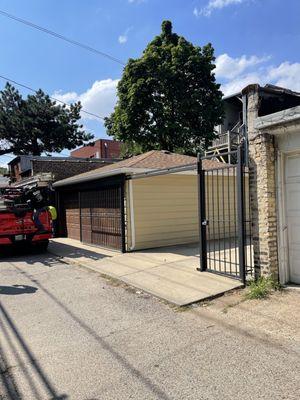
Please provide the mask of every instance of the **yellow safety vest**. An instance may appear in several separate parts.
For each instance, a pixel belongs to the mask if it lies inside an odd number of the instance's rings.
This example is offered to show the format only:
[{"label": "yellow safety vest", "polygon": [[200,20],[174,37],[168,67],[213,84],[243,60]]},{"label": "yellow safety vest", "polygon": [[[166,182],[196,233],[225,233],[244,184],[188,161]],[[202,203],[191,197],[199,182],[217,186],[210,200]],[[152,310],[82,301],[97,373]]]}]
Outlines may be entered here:
[{"label": "yellow safety vest", "polygon": [[52,220],[56,220],[57,218],[57,211],[55,207],[53,206],[49,206],[48,209],[51,215]]}]

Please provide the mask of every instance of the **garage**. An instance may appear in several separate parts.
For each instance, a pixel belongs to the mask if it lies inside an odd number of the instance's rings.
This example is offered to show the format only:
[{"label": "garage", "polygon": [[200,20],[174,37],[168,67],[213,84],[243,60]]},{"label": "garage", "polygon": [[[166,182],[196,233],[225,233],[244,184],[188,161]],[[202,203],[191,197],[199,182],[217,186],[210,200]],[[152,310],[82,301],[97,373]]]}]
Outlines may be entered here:
[{"label": "garage", "polygon": [[63,212],[62,212],[64,223],[64,232],[70,239],[80,240],[80,219],[79,198],[77,192],[67,192],[62,198],[62,206]]},{"label": "garage", "polygon": [[[289,109],[257,118],[256,127],[265,134],[273,136],[275,152],[275,175],[277,222],[277,236],[272,239],[277,241],[279,272],[279,277],[282,284],[289,283],[300,284],[300,105]],[[270,195],[266,192],[266,196]]]},{"label": "garage", "polygon": [[[124,252],[189,243],[195,243],[199,242],[198,191],[197,158],[163,151],[152,151],[82,174],[54,183],[61,204],[66,204],[60,211],[64,214],[66,236],[79,240],[85,243],[117,249]],[[208,189],[207,196],[212,209],[208,212],[208,216],[213,222],[214,216],[212,210],[218,210],[218,219],[223,222],[219,229],[210,230],[209,240],[237,235],[233,212],[230,217],[230,209],[236,200],[235,175],[224,176],[224,171],[218,176],[216,171],[207,178]],[[212,160],[203,160],[204,168],[214,168],[221,171],[225,164]],[[219,199],[226,179],[230,182],[224,186],[230,188],[222,203],[213,193],[220,193]]]},{"label": "garage", "polygon": [[[195,243],[199,241],[198,198],[198,178],[196,170],[177,173],[169,173],[156,176],[145,176],[137,174],[127,180],[127,190],[129,197],[127,208],[128,221],[127,234],[128,250],[136,250],[189,243]],[[207,234],[208,240],[214,240],[234,237],[236,233],[235,216],[232,210],[235,200],[235,175],[224,176],[210,175],[206,177],[206,200],[207,208],[206,212],[210,225]],[[217,230],[214,221],[218,218],[222,222]],[[216,166],[220,167],[225,165],[217,162]],[[226,192],[222,198],[221,194],[226,188]]]},{"label": "garage", "polygon": [[83,243],[106,247],[118,250],[123,251],[124,247],[124,201],[123,184],[117,175],[112,182],[106,179],[101,182],[94,182],[87,184],[66,186],[57,191],[59,218],[59,231],[60,235],[73,239],[82,241]]},{"label": "garage", "polygon": [[285,186],[286,208],[286,217],[288,241],[289,268],[290,281],[296,283],[300,284],[300,153],[297,154],[287,155],[285,159]]},{"label": "garage", "polygon": [[79,193],[80,199],[80,215],[81,241],[85,243],[122,250],[122,229],[121,206],[121,188],[117,186],[118,187],[111,187],[90,191],[84,191]]}]

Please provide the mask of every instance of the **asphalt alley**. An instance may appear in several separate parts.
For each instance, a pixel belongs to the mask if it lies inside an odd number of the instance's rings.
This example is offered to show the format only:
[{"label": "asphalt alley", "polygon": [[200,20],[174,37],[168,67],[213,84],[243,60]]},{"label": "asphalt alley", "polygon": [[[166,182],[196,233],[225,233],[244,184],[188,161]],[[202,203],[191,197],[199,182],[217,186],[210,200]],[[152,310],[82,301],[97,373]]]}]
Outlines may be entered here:
[{"label": "asphalt alley", "polygon": [[42,255],[23,254],[0,258],[0,337],[1,399],[59,399],[90,400],[127,399],[181,399],[205,400],[220,399],[300,399],[299,368],[299,343],[281,342],[272,338],[248,331],[223,318],[219,318],[206,307],[189,308],[185,312],[170,306],[149,295],[111,280],[106,280],[97,273],[64,263],[58,258],[47,253]]}]

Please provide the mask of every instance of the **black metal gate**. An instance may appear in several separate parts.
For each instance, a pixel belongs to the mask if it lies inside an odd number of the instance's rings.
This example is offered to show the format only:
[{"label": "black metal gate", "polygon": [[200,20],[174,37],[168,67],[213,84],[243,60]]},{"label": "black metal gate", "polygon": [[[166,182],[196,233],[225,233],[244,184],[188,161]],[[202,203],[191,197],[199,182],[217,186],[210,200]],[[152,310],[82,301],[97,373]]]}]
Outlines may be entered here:
[{"label": "black metal gate", "polygon": [[225,164],[216,165],[212,168],[208,169],[202,169],[202,159],[213,159],[214,156],[198,158],[199,204],[200,258],[200,271],[208,271],[238,279],[245,283],[247,274],[252,273],[252,267],[253,263],[252,256],[251,231],[249,191],[249,182],[248,171],[245,167],[243,159],[243,148],[241,145],[237,151],[233,151],[227,154],[238,161],[235,165]]}]

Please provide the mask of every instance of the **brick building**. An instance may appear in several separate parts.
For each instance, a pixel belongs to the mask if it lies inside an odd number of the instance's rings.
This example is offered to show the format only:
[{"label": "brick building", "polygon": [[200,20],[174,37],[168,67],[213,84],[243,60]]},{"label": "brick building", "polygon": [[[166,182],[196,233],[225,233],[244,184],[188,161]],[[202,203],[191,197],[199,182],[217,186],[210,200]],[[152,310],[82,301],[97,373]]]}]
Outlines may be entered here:
[{"label": "brick building", "polygon": [[116,141],[108,139],[98,139],[91,144],[83,146],[71,152],[72,157],[94,158],[109,159],[119,159],[120,157],[121,146],[121,142]]},{"label": "brick building", "polygon": [[16,157],[8,163],[10,181],[14,186],[30,183],[34,180],[46,182],[54,182],[63,179],[107,165],[112,163],[112,161],[107,159],[95,159],[85,158],[63,157],[31,156],[32,155],[21,155]]}]

